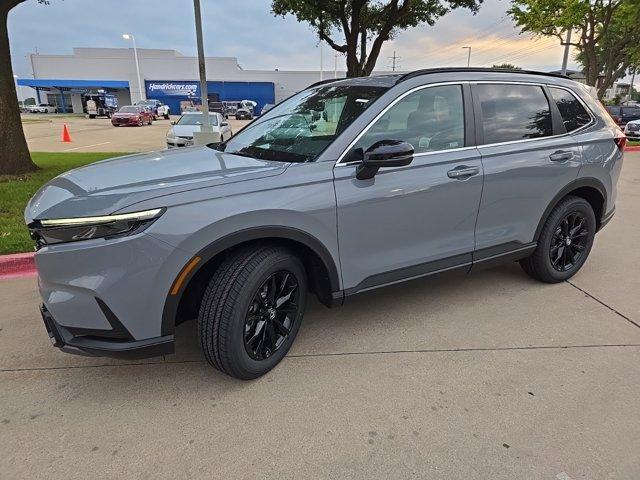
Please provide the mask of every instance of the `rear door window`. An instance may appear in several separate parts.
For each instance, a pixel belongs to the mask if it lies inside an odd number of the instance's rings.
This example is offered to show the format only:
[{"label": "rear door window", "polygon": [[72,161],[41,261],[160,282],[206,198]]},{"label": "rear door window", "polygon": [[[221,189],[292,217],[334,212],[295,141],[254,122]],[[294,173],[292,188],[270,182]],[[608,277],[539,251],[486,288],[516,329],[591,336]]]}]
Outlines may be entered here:
[{"label": "rear door window", "polygon": [[576,97],[570,92],[566,90],[558,88],[550,87],[549,89],[561,115],[565,127],[567,132],[572,132],[590,123],[591,121],[591,116]]},{"label": "rear door window", "polygon": [[484,132],[484,144],[498,143],[553,136],[552,119],[549,103],[541,86],[531,85],[487,84],[477,84],[475,90],[481,103],[482,115],[482,125]]}]

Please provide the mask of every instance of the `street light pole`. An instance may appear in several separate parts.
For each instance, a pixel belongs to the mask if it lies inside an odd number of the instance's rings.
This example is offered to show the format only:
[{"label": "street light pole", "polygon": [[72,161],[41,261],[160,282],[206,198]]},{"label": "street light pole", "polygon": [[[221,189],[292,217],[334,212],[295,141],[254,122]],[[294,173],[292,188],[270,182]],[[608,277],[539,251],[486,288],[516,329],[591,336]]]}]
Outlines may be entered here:
[{"label": "street light pole", "polygon": [[143,95],[143,91],[142,87],[140,70],[136,43],[134,35],[130,34],[122,34],[123,39],[127,40],[131,39],[133,44],[134,56],[137,74],[138,86],[139,100],[144,100]]},{"label": "street light pole", "polygon": [[320,81],[324,80],[323,79],[323,47],[322,40],[321,38],[319,43],[320,51]]},{"label": "street light pole", "polygon": [[566,38],[564,44],[565,48],[564,51],[561,71],[562,75],[566,75],[567,73],[568,58],[569,56],[571,37],[571,29],[567,30]]},{"label": "street light pole", "polygon": [[19,76],[14,74],[13,76],[14,78],[15,86],[19,101],[22,107],[24,107],[24,101],[21,88],[19,86],[17,82]]},{"label": "street light pole", "polygon": [[467,67],[470,67],[471,47],[472,48],[471,46],[465,46],[461,48],[463,49],[467,49],[468,50]]},{"label": "street light pole", "polygon": [[194,132],[194,143],[199,144],[208,144],[214,142],[213,135],[213,130],[210,125],[209,116],[208,90],[206,74],[206,68],[202,27],[200,0],[194,0],[194,8],[198,61],[200,82],[202,109],[202,123],[200,127],[200,132]]}]

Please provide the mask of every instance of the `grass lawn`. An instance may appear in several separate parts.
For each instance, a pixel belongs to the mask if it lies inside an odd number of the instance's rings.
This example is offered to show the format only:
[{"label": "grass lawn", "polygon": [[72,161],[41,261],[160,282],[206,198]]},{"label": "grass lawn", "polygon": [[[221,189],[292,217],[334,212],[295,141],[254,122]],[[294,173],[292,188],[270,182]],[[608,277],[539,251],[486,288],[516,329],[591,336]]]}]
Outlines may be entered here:
[{"label": "grass lawn", "polygon": [[627,144],[627,145],[632,146],[640,146],[640,140],[629,140]]},{"label": "grass lawn", "polygon": [[126,153],[56,153],[32,152],[32,159],[41,169],[33,173],[17,176],[0,176],[0,254],[4,254],[33,251],[33,243],[24,224],[23,215],[26,204],[33,194],[45,183],[54,177],[64,172],[96,161],[121,155]]}]

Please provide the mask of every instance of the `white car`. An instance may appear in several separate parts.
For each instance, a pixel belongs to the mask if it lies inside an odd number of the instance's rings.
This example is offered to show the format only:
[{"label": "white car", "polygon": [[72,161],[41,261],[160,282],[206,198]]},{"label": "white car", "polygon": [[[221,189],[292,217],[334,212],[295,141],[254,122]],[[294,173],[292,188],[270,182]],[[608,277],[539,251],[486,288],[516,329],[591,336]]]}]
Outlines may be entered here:
[{"label": "white car", "polygon": [[624,130],[625,135],[629,138],[640,138],[640,120],[632,120],[627,123]]},{"label": "white car", "polygon": [[[190,146],[193,145],[193,136],[195,131],[199,131],[202,124],[202,112],[184,112],[177,122],[172,122],[172,126],[167,133],[166,137],[167,147],[169,148]],[[233,135],[233,133],[227,121],[220,113],[209,112],[209,120],[214,132],[219,134],[221,143],[227,140]]]},{"label": "white car", "polygon": [[152,99],[147,100],[143,100],[139,101],[134,104],[138,106],[143,106],[149,108],[152,113],[154,121],[159,117],[163,117],[165,119],[169,120],[170,111],[170,107],[164,104],[158,100]]},{"label": "white car", "polygon": [[41,103],[37,105],[27,106],[27,110],[31,112],[32,113],[57,113],[57,107],[54,105],[46,103]]}]

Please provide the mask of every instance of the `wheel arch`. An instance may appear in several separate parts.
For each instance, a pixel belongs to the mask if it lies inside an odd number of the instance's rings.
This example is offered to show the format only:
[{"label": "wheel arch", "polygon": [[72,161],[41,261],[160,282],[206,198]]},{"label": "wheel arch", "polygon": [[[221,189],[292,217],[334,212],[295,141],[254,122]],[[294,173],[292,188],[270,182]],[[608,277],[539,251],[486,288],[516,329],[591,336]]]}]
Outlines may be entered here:
[{"label": "wheel arch", "polygon": [[574,181],[565,186],[561,191],[556,194],[545,210],[536,229],[535,234],[534,241],[538,240],[545,222],[551,212],[562,199],[569,195],[577,196],[585,199],[592,207],[596,216],[597,230],[601,225],[602,219],[607,210],[607,199],[606,190],[601,181],[595,178],[582,178]]},{"label": "wheel arch", "polygon": [[[230,253],[240,247],[253,243],[262,243],[281,244],[293,250],[302,260],[308,275],[311,291],[316,294],[320,301],[327,306],[334,305],[332,293],[341,290],[337,265],[327,248],[318,239],[303,231],[292,227],[280,226],[265,226],[246,229],[220,238],[200,250],[179,272],[165,300],[162,317],[162,335],[168,335],[173,333],[176,325],[190,318],[193,313],[197,314],[197,310],[203,293],[213,272]],[[179,288],[174,295],[173,287],[187,267],[196,257],[200,258],[195,267],[182,278]]]}]

